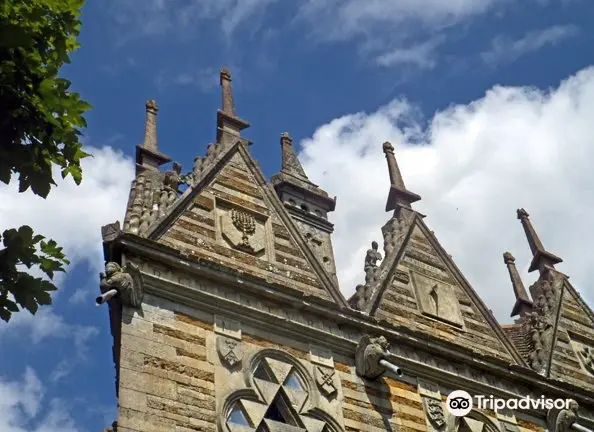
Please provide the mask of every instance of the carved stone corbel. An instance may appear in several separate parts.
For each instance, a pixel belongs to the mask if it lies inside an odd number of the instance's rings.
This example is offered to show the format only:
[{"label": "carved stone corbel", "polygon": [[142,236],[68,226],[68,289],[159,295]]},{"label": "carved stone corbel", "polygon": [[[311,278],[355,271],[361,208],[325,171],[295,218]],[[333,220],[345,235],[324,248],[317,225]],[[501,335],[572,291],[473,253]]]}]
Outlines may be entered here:
[{"label": "carved stone corbel", "polygon": [[104,294],[111,290],[115,289],[122,304],[134,308],[140,308],[143,298],[143,284],[141,274],[137,266],[129,262],[123,268],[118,264],[114,262],[108,262],[105,266],[105,273],[100,273],[100,285],[101,293]]},{"label": "carved stone corbel", "polygon": [[360,341],[357,347],[355,358],[356,373],[361,377],[373,380],[382,375],[387,369],[380,364],[380,360],[385,359],[389,354],[389,350],[390,346],[387,340],[384,336],[373,338],[365,334]]},{"label": "carved stone corbel", "polygon": [[121,228],[120,223],[121,222],[117,221],[113,223],[101,227],[103,242],[110,242],[116,239],[122,232]]},{"label": "carved stone corbel", "polygon": [[569,432],[572,425],[577,422],[579,416],[578,412],[579,408],[579,404],[574,400],[570,400],[567,409],[558,409],[554,408],[549,410],[547,414],[547,428],[549,432]]}]

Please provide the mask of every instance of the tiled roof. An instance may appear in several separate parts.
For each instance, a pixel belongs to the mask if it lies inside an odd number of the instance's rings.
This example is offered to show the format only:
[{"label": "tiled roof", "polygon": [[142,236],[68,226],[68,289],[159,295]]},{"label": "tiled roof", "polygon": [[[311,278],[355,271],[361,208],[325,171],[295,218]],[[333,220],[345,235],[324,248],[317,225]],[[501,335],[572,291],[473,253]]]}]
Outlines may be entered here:
[{"label": "tiled roof", "polygon": [[512,324],[510,325],[503,325],[502,328],[504,332],[507,336],[512,342],[522,357],[526,360],[528,360],[531,347],[530,338],[524,331],[521,324]]}]

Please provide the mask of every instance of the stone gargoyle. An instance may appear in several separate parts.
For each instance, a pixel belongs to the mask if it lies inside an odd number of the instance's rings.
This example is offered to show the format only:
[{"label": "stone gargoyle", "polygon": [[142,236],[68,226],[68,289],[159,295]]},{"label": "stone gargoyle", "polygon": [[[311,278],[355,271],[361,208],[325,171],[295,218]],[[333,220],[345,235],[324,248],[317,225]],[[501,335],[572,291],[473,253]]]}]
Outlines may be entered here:
[{"label": "stone gargoyle", "polygon": [[103,294],[115,288],[118,292],[118,297],[122,304],[134,308],[138,308],[141,306],[143,297],[143,284],[141,274],[138,268],[133,264],[129,262],[125,264],[124,268],[114,262],[107,262],[105,266],[105,273],[100,273],[100,287],[102,295]]},{"label": "stone gargoyle", "polygon": [[385,359],[389,354],[390,345],[384,336],[381,336],[374,338],[364,335],[358,345],[355,357],[356,371],[359,376],[370,379],[376,379],[387,370],[380,364],[380,360]]}]

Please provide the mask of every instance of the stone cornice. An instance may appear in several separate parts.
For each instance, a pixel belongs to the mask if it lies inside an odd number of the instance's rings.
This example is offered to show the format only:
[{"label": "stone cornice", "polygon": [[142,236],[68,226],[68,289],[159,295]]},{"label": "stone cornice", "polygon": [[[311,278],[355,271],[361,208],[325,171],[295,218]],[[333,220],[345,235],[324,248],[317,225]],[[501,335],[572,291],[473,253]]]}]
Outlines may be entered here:
[{"label": "stone cornice", "polygon": [[[269,329],[272,324],[276,331],[297,340],[315,341],[338,353],[348,356],[354,355],[356,345],[362,334],[383,335],[392,341],[394,356],[407,373],[436,378],[457,388],[462,384],[479,392],[507,397],[522,397],[529,393],[540,397],[540,392],[552,397],[572,397],[582,404],[594,407],[594,396],[582,389],[563,382],[544,378],[528,368],[509,364],[502,360],[483,356],[464,348],[433,339],[423,334],[417,334],[408,329],[375,320],[357,311],[340,309],[334,304],[282,291],[243,275],[223,273],[218,269],[173,255],[174,251],[150,241],[136,236],[124,235],[116,241],[134,255],[183,271],[178,273],[172,272],[169,279],[152,275],[148,263],[138,263],[146,279],[146,292],[186,305],[219,313],[240,316],[242,321],[256,328]],[[264,305],[261,299],[274,299],[274,303]],[[195,276],[199,276],[206,280],[199,282]],[[240,285],[242,290],[228,288]]]}]

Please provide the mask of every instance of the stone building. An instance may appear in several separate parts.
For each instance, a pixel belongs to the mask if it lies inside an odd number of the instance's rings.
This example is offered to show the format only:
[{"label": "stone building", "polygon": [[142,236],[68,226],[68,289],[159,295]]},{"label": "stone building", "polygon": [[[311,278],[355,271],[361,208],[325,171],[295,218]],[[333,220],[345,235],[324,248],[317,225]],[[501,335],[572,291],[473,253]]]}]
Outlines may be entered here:
[{"label": "stone building", "polygon": [[[391,143],[383,143],[389,178],[382,248],[374,241],[365,258],[355,295],[347,301],[339,289],[332,246],[333,225],[327,220],[337,201],[309,179],[298,159],[289,134],[280,134],[281,170],[268,181],[249,151],[250,142],[241,132],[250,125],[236,114],[229,71],[221,70],[222,108],[217,111],[216,141],[208,146],[205,156],[196,157],[191,174],[185,176],[176,162],[169,171],[159,168],[171,160],[158,148],[155,101],[147,102],[144,142],[136,147],[136,171],[122,228],[118,222],[102,227],[106,272],[101,275],[101,302],[109,306],[119,414],[112,428],[122,432],[216,431],[325,432],[354,431],[471,432],[585,431],[594,429],[594,314],[564,274],[554,268],[562,259],[544,249],[525,209],[517,211],[533,256],[530,268],[537,280],[526,290],[510,253],[503,254],[517,302],[510,307],[515,324],[500,325],[412,205],[422,198],[405,187]],[[573,400],[562,407],[521,404],[500,409],[476,404],[466,416],[455,416],[447,411],[447,396],[455,390],[507,400],[526,397]]]}]

